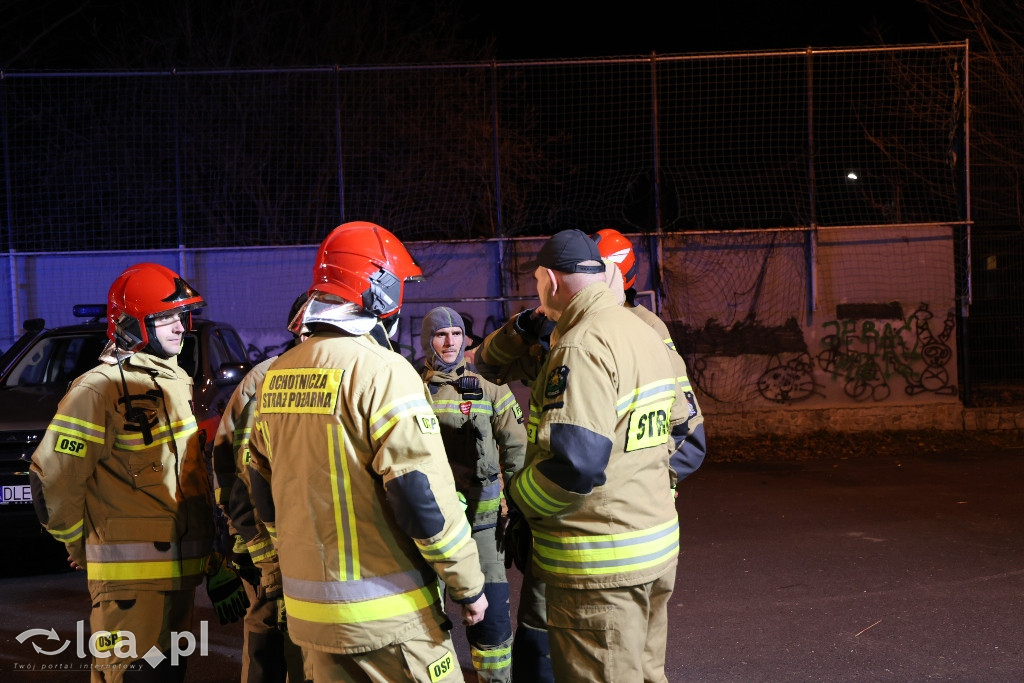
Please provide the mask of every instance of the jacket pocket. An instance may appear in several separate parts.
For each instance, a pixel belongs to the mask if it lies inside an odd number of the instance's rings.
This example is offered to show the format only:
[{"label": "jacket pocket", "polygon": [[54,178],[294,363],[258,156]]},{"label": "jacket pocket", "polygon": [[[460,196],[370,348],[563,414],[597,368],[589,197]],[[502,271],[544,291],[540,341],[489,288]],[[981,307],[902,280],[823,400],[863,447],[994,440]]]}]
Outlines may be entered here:
[{"label": "jacket pocket", "polygon": [[164,464],[158,460],[155,461],[129,461],[128,470],[134,488],[139,489],[164,484]]}]

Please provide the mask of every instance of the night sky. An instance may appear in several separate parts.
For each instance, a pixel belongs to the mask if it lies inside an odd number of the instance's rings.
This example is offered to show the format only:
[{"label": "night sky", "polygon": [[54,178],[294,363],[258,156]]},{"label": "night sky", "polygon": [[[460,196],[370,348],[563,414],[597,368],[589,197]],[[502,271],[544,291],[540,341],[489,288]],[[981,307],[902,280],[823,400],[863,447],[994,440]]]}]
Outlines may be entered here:
[{"label": "night sky", "polygon": [[600,3],[523,0],[516,2],[497,2],[476,10],[484,13],[476,23],[478,32],[496,36],[496,58],[503,59],[604,56],[661,53],[679,53],[876,45],[873,28],[877,26],[887,44],[934,43],[925,9],[915,0],[854,0],[850,2],[833,2],[826,0],[793,0],[778,2],[739,0],[711,0],[707,2],[631,2],[605,6],[613,9],[599,10]]},{"label": "night sky", "polygon": [[[496,58],[502,60],[617,56],[877,45],[876,28],[885,44],[933,43],[925,8],[916,0],[794,0],[770,2],[763,0],[657,1],[639,0],[618,4],[548,0],[311,0],[287,3],[270,0],[171,0],[153,4],[127,0],[85,0],[72,4],[57,0],[0,0],[0,66],[7,69],[202,66],[229,67],[316,65],[323,64],[447,62]],[[941,40],[963,40],[963,36],[944,36]]]}]

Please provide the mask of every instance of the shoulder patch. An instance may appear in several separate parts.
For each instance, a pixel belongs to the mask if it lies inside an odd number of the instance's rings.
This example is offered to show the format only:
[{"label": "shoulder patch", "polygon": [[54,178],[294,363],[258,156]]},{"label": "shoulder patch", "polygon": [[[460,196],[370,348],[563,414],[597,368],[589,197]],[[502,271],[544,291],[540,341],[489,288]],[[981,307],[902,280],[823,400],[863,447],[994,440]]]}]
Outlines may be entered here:
[{"label": "shoulder patch", "polygon": [[81,458],[85,457],[87,449],[86,441],[65,435],[58,435],[56,441],[54,448],[55,451]]},{"label": "shoulder patch", "polygon": [[435,434],[440,433],[438,418],[433,414],[427,415],[417,414],[415,417],[421,433],[428,434]]},{"label": "shoulder patch", "polygon": [[564,393],[567,387],[567,379],[569,372],[569,368],[563,365],[555,368],[549,373],[545,387],[545,397],[550,398],[554,398]]},{"label": "shoulder patch", "polygon": [[692,392],[685,392],[685,396],[688,403],[689,417],[692,418],[697,415],[697,410],[695,401],[694,396]]}]

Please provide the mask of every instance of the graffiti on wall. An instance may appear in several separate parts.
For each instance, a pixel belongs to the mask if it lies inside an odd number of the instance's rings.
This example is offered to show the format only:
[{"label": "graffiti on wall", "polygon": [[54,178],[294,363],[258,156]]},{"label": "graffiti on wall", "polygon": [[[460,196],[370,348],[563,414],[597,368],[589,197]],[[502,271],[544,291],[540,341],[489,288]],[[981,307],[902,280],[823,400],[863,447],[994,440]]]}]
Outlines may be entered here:
[{"label": "graffiti on wall", "polygon": [[906,394],[912,396],[927,392],[942,395],[956,395],[958,389],[950,384],[950,374],[947,367],[954,354],[948,342],[955,325],[954,311],[948,311],[938,334],[932,329],[934,316],[927,303],[921,303],[913,313],[897,324],[887,321],[849,319],[832,320],[823,324],[824,335],[821,341],[824,348],[817,356],[818,365],[834,381],[842,383],[845,393],[856,401],[885,401],[892,393],[894,385],[901,382]]},{"label": "graffiti on wall", "polygon": [[803,330],[793,318],[778,326],[765,326],[750,318],[727,328],[710,319],[702,329],[671,325],[673,338],[688,364],[691,381],[706,395],[722,402],[741,403],[756,395],[773,403],[788,404],[826,396],[825,388],[838,383],[846,396],[856,402],[885,401],[901,390],[907,396],[926,394],[955,396],[958,388],[951,382],[953,355],[950,338],[955,328],[955,315],[952,309],[940,320],[924,302],[907,316],[899,303],[842,305],[836,308],[837,317],[822,324],[820,340],[810,349]]}]

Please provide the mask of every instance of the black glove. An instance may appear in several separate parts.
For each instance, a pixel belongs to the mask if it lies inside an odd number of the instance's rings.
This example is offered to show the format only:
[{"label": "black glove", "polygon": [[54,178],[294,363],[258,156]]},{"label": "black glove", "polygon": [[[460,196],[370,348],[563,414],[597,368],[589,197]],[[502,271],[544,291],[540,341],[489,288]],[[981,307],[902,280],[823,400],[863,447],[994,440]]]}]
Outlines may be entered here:
[{"label": "black glove", "polygon": [[277,617],[276,626],[279,631],[286,634],[288,630],[287,623],[287,617],[284,598],[281,597],[276,599],[277,609]]},{"label": "black glove", "polygon": [[241,535],[235,535],[235,540],[232,552],[230,564],[231,568],[244,580],[257,589],[260,584],[260,570],[253,563],[246,544]]},{"label": "black glove", "polygon": [[245,616],[246,611],[250,604],[243,585],[241,577],[232,569],[222,556],[215,554],[211,559],[207,569],[206,586],[208,595],[222,625],[236,621]]},{"label": "black glove", "polygon": [[[545,334],[550,335],[550,329],[547,329],[547,323],[551,322],[545,315],[536,312],[536,309],[529,309],[523,311],[513,318],[513,326],[527,344],[531,346],[538,343]],[[553,330],[553,323],[551,327]]]},{"label": "black glove", "polygon": [[504,564],[507,569],[514,565],[523,573],[530,560],[530,553],[532,549],[532,534],[525,518],[518,510],[510,506],[509,513],[501,522],[503,530],[500,535],[498,543],[498,549],[504,552]]}]

